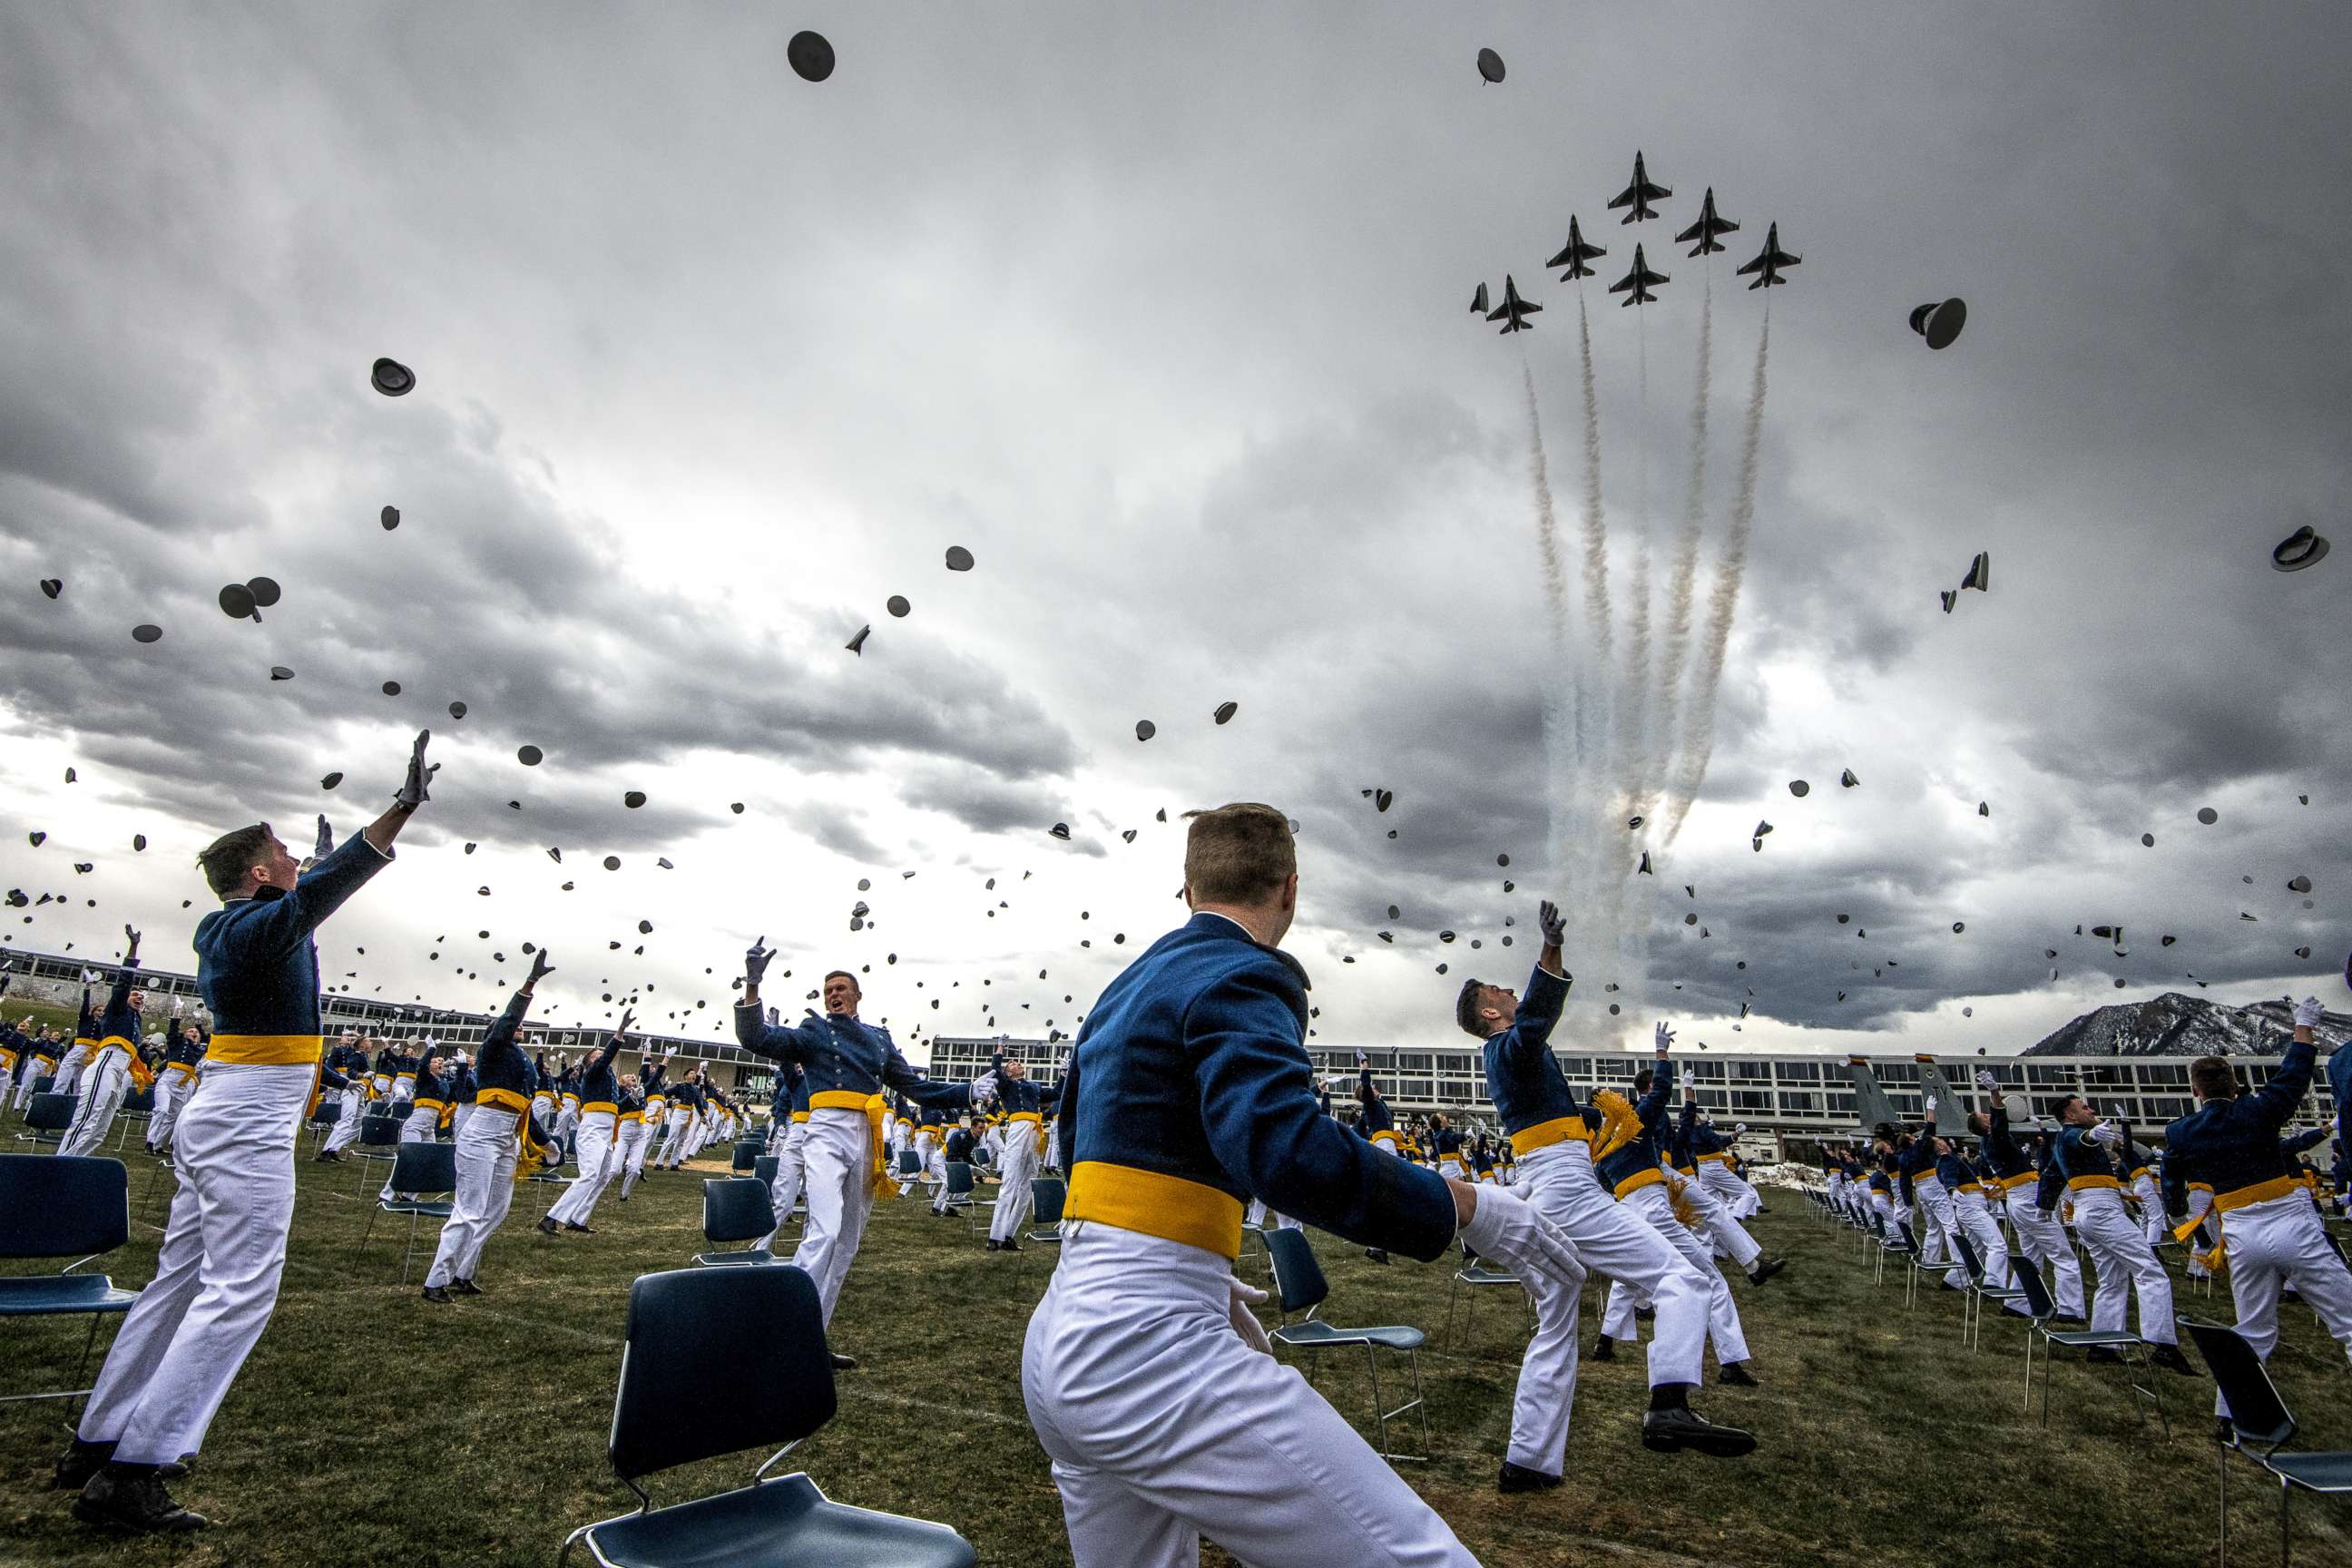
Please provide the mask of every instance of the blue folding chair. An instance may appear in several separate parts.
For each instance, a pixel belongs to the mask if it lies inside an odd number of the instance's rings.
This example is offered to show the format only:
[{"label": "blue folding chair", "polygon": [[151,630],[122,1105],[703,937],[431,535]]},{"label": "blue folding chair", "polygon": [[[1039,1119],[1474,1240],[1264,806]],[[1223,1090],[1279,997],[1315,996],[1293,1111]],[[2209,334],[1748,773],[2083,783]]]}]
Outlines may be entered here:
[{"label": "blue folding chair", "polygon": [[737,1173],[751,1173],[765,1145],[761,1138],[740,1139],[733,1144],[730,1169]]},{"label": "blue folding chair", "polygon": [[1032,1226],[1024,1239],[1037,1243],[1058,1245],[1063,1239],[1060,1228],[1066,1197],[1066,1185],[1060,1178],[1039,1176],[1032,1179]]},{"label": "blue folding chair", "polygon": [[79,1101],[79,1095],[38,1090],[28,1103],[17,1141],[53,1145],[58,1144],[71,1126]]},{"label": "blue folding chair", "polygon": [[425,1194],[446,1193],[453,1198],[457,1184],[455,1144],[419,1140],[397,1145],[390,1184],[395,1197],[379,1200],[353,1255],[354,1260],[365,1250],[377,1214],[406,1215],[411,1222],[403,1258],[402,1283],[406,1283],[412,1263],[418,1219],[427,1217],[446,1221],[453,1211],[454,1202],[428,1198]]},{"label": "blue folding chair", "polygon": [[[623,1359],[608,1451],[614,1472],[638,1499],[637,1510],[574,1530],[559,1554],[558,1568],[583,1541],[596,1563],[609,1568],[766,1568],[820,1563],[853,1568],[971,1568],[978,1560],[971,1545],[948,1526],[832,1502],[805,1472],[762,1479],[778,1459],[832,1419],[837,1399],[816,1289],[803,1270],[787,1265],[762,1268],[683,1269],[641,1277],[632,1286]],[[656,1510],[640,1479],[672,1468],[781,1443],[747,1486]],[[730,1394],[716,1403],[703,1396],[710,1352],[724,1347]]]},{"label": "blue folding chair", "polygon": [[2225,1409],[2228,1432],[2220,1447],[2220,1556],[2226,1565],[2229,1454],[2233,1450],[2280,1482],[2281,1564],[2290,1561],[2289,1500],[2295,1487],[2324,1495],[2352,1493],[2352,1450],[2284,1452],[2299,1430],[2252,1345],[2232,1327],[2194,1321],[2184,1316],[2177,1320],[2192,1338],[2218,1384]]},{"label": "blue folding chair", "polygon": [[[1278,1227],[1264,1233],[1274,1268],[1282,1323],[1269,1336],[1274,1342],[1297,1351],[1360,1345],[1366,1349],[1371,1381],[1372,1406],[1381,1436],[1380,1452],[1388,1459],[1426,1460],[1430,1450],[1427,1417],[1418,1365],[1418,1352],[1426,1337],[1421,1330],[1408,1325],[1344,1328],[1322,1321],[1318,1316],[1329,1289],[1304,1231]],[[1408,1355],[1415,1397],[1392,1410],[1381,1407],[1377,1351],[1383,1348]],[[1418,1455],[1393,1452],[1387,1436],[1390,1421],[1411,1411],[1420,1411],[1422,1450]],[[1293,1311],[1305,1311],[1306,1317],[1295,1324],[1287,1320]]]},{"label": "blue folding chair", "polygon": [[[0,1258],[77,1258],[58,1273],[0,1277],[0,1318],[90,1314],[90,1328],[74,1381],[81,1383],[101,1317],[127,1311],[140,1292],[116,1289],[106,1275],[75,1273],[82,1265],[125,1244],[128,1238],[127,1171],[121,1162],[107,1158],[0,1154]],[[0,1396],[0,1402],[81,1397],[89,1388]]]},{"label": "blue folding chair", "polygon": [[[713,1244],[756,1241],[778,1229],[768,1185],[753,1178],[734,1177],[704,1180],[703,1229],[707,1240]],[[772,1252],[756,1246],[732,1251],[715,1251],[697,1256],[693,1262],[703,1267],[774,1262]]]}]

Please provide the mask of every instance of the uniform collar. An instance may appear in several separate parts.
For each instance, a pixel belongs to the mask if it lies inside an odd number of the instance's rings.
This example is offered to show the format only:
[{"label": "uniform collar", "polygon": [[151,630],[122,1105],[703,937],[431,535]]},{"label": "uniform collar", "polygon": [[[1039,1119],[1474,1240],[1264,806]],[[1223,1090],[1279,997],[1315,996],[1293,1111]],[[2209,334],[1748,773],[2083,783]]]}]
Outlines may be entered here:
[{"label": "uniform collar", "polygon": [[1287,952],[1258,942],[1246,927],[1228,916],[1206,910],[1195,912],[1184,930],[1189,932],[1215,937],[1238,937],[1254,947],[1276,958],[1295,975],[1303,990],[1311,991],[1311,981],[1302,963]]}]

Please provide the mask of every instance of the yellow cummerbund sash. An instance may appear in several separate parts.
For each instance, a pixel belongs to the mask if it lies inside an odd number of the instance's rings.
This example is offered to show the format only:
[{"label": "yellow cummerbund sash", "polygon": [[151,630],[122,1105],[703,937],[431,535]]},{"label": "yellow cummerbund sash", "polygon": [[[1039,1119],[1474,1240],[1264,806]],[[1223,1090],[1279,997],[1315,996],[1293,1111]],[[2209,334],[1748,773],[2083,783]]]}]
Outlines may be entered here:
[{"label": "yellow cummerbund sash", "polygon": [[413,1070],[400,1072],[394,1075],[394,1083],[404,1082],[413,1084],[417,1074]]},{"label": "yellow cummerbund sash", "polygon": [[1984,1189],[1979,1183],[1972,1181],[1961,1184],[1956,1191],[1959,1194],[1981,1194]]},{"label": "yellow cummerbund sash", "polygon": [[75,1048],[87,1050],[96,1046],[97,1040],[85,1037],[76,1037],[72,1043]]},{"label": "yellow cummerbund sash", "polygon": [[646,1106],[648,1112],[657,1111],[665,1108],[668,1102],[666,1096],[656,1094],[648,1097]]},{"label": "yellow cummerbund sash", "polygon": [[811,1110],[832,1109],[857,1110],[867,1117],[873,1162],[869,1190],[877,1197],[896,1197],[896,1184],[886,1176],[887,1154],[884,1128],[887,1112],[882,1096],[878,1093],[868,1095],[848,1090],[825,1090],[811,1095]]},{"label": "yellow cummerbund sash", "polygon": [[437,1114],[449,1109],[446,1101],[429,1097],[417,1097],[412,1100],[412,1114],[418,1110],[428,1110]]},{"label": "yellow cummerbund sash", "polygon": [[811,1109],[839,1109],[864,1111],[871,1096],[860,1092],[843,1090],[818,1091],[811,1096]]},{"label": "yellow cummerbund sash", "polygon": [[2303,1182],[2294,1177],[2279,1176],[2262,1183],[2216,1194],[2213,1206],[2218,1212],[2225,1213],[2305,1190]]},{"label": "yellow cummerbund sash", "polygon": [[1383,1130],[1372,1132],[1369,1141],[1376,1144],[1385,1143],[1394,1149],[1400,1144],[1399,1136],[1391,1130]]},{"label": "yellow cummerbund sash", "polygon": [[2188,1182],[2185,1189],[2189,1192],[2202,1191],[2211,1194],[2214,1190],[2210,1184],[2199,1182]]},{"label": "yellow cummerbund sash", "polygon": [[17,1058],[16,1053],[4,1048],[0,1048],[0,1069],[14,1069]]},{"label": "yellow cummerbund sash", "polygon": [[581,1115],[585,1115],[599,1112],[617,1114],[617,1103],[605,1101],[596,1101],[583,1104],[580,1108]]},{"label": "yellow cummerbund sash", "polygon": [[1642,1169],[1616,1184],[1612,1191],[1615,1197],[1622,1200],[1633,1193],[1649,1185],[1664,1182],[1664,1174],[1662,1168],[1653,1165]]},{"label": "yellow cummerbund sash", "polygon": [[222,1033],[212,1037],[209,1061],[231,1065],[318,1065],[323,1051],[323,1035],[248,1035]]},{"label": "yellow cummerbund sash", "polygon": [[576,1091],[563,1091],[561,1097],[563,1101],[567,1103],[576,1105],[581,1098]]},{"label": "yellow cummerbund sash", "polygon": [[1101,1162],[1077,1162],[1070,1173],[1064,1209],[1065,1218],[1100,1223],[1197,1247],[1232,1260],[1239,1255],[1244,1205],[1239,1199],[1202,1184],[1141,1169]]},{"label": "yellow cummerbund sash", "polygon": [[1015,1122],[1024,1122],[1034,1125],[1042,1125],[1042,1114],[1037,1112],[1024,1111],[1010,1114],[1009,1121]]},{"label": "yellow cummerbund sash", "polygon": [[173,1061],[165,1063],[165,1070],[176,1072],[191,1077],[196,1076],[197,1068],[195,1064],[180,1061]]},{"label": "yellow cummerbund sash", "polygon": [[1732,1155],[1727,1152],[1718,1152],[1698,1155],[1696,1163],[1702,1164],[1711,1162],[1721,1163],[1727,1167],[1732,1163]]},{"label": "yellow cummerbund sash", "polygon": [[2129,1177],[2131,1181],[2136,1182],[2148,1173],[2149,1168],[2145,1165],[2132,1169]]},{"label": "yellow cummerbund sash", "polygon": [[1590,1145],[1589,1129],[1581,1114],[1578,1113],[1539,1123],[1510,1134],[1510,1143],[1515,1155],[1523,1156],[1543,1148],[1571,1140]]},{"label": "yellow cummerbund sash", "polygon": [[808,1121],[810,1114],[808,1110],[793,1110],[789,1113],[789,1121],[794,1124],[804,1124]]},{"label": "yellow cummerbund sash", "polygon": [[2000,1179],[2000,1184],[2004,1190],[2013,1192],[2021,1187],[2038,1184],[2040,1173],[2029,1170],[2025,1172]]},{"label": "yellow cummerbund sash", "polygon": [[2070,1193],[2086,1190],[2121,1190],[2122,1184],[2113,1175],[2084,1175],[2081,1176],[2069,1176],[2065,1186]]},{"label": "yellow cummerbund sash", "polygon": [[105,1051],[120,1049],[125,1057],[127,1072],[130,1080],[138,1091],[144,1092],[152,1087],[155,1075],[128,1040],[120,1036],[109,1036],[100,1044],[99,1058],[94,1058],[94,1065],[102,1058]]},{"label": "yellow cummerbund sash", "polygon": [[641,1110],[634,1110],[618,1113],[617,1121],[621,1122],[643,1122],[645,1112]]},{"label": "yellow cummerbund sash", "polygon": [[529,1102],[518,1092],[499,1088],[492,1087],[478,1089],[474,1103],[478,1107],[486,1106],[509,1110],[520,1115],[529,1113]]},{"label": "yellow cummerbund sash", "polygon": [[37,1054],[34,1059],[35,1068],[53,1068],[58,1061],[55,1057]]}]

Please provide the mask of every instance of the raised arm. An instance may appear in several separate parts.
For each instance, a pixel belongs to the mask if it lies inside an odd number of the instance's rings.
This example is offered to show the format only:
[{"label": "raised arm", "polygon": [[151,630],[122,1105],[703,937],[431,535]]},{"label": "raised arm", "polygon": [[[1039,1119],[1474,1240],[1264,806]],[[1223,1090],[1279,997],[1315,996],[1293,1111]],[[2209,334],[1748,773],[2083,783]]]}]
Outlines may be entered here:
[{"label": "raised arm", "polygon": [[881,1076],[885,1086],[894,1089],[922,1106],[944,1110],[966,1110],[971,1108],[971,1083],[948,1083],[931,1079],[910,1066],[894,1043],[885,1038],[885,1050]]},{"label": "raised arm", "polygon": [[2294,1005],[2292,1016],[2294,1026],[2293,1038],[2278,1067],[2269,1075],[2264,1084],[2250,1097],[2271,1125],[2284,1126],[2308,1093],[2315,1063],[2316,1047],[2314,1028],[2322,1015],[2321,1004],[2314,996]]}]

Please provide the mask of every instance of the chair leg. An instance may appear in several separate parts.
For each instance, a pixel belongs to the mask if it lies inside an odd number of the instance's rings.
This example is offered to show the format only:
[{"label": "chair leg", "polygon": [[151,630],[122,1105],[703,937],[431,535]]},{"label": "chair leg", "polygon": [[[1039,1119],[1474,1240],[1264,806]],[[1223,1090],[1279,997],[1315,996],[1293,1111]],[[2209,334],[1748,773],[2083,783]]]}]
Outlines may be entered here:
[{"label": "chair leg", "polygon": [[2291,1486],[2282,1479],[2280,1499],[2281,1558],[2281,1568],[2290,1568],[2290,1532],[2289,1504],[2291,1494]]},{"label": "chair leg", "polygon": [[2228,1501],[2227,1491],[2228,1471],[2228,1451],[2227,1447],[2217,1445],[2216,1450],[2219,1462],[2219,1568],[2227,1568],[2227,1551]]},{"label": "chair leg", "polygon": [[354,1264],[363,1253],[365,1247],[372,1236],[373,1226],[377,1215],[381,1213],[381,1205],[371,1208],[369,1219],[361,1241],[355,1247],[352,1257]]},{"label": "chair leg", "polygon": [[86,1382],[88,1362],[94,1348],[95,1334],[99,1324],[99,1314],[92,1312],[90,1327],[73,1382],[74,1385],[80,1391],[74,1405],[68,1406],[68,1421],[78,1423],[80,1406],[85,1404],[92,1389]]}]

